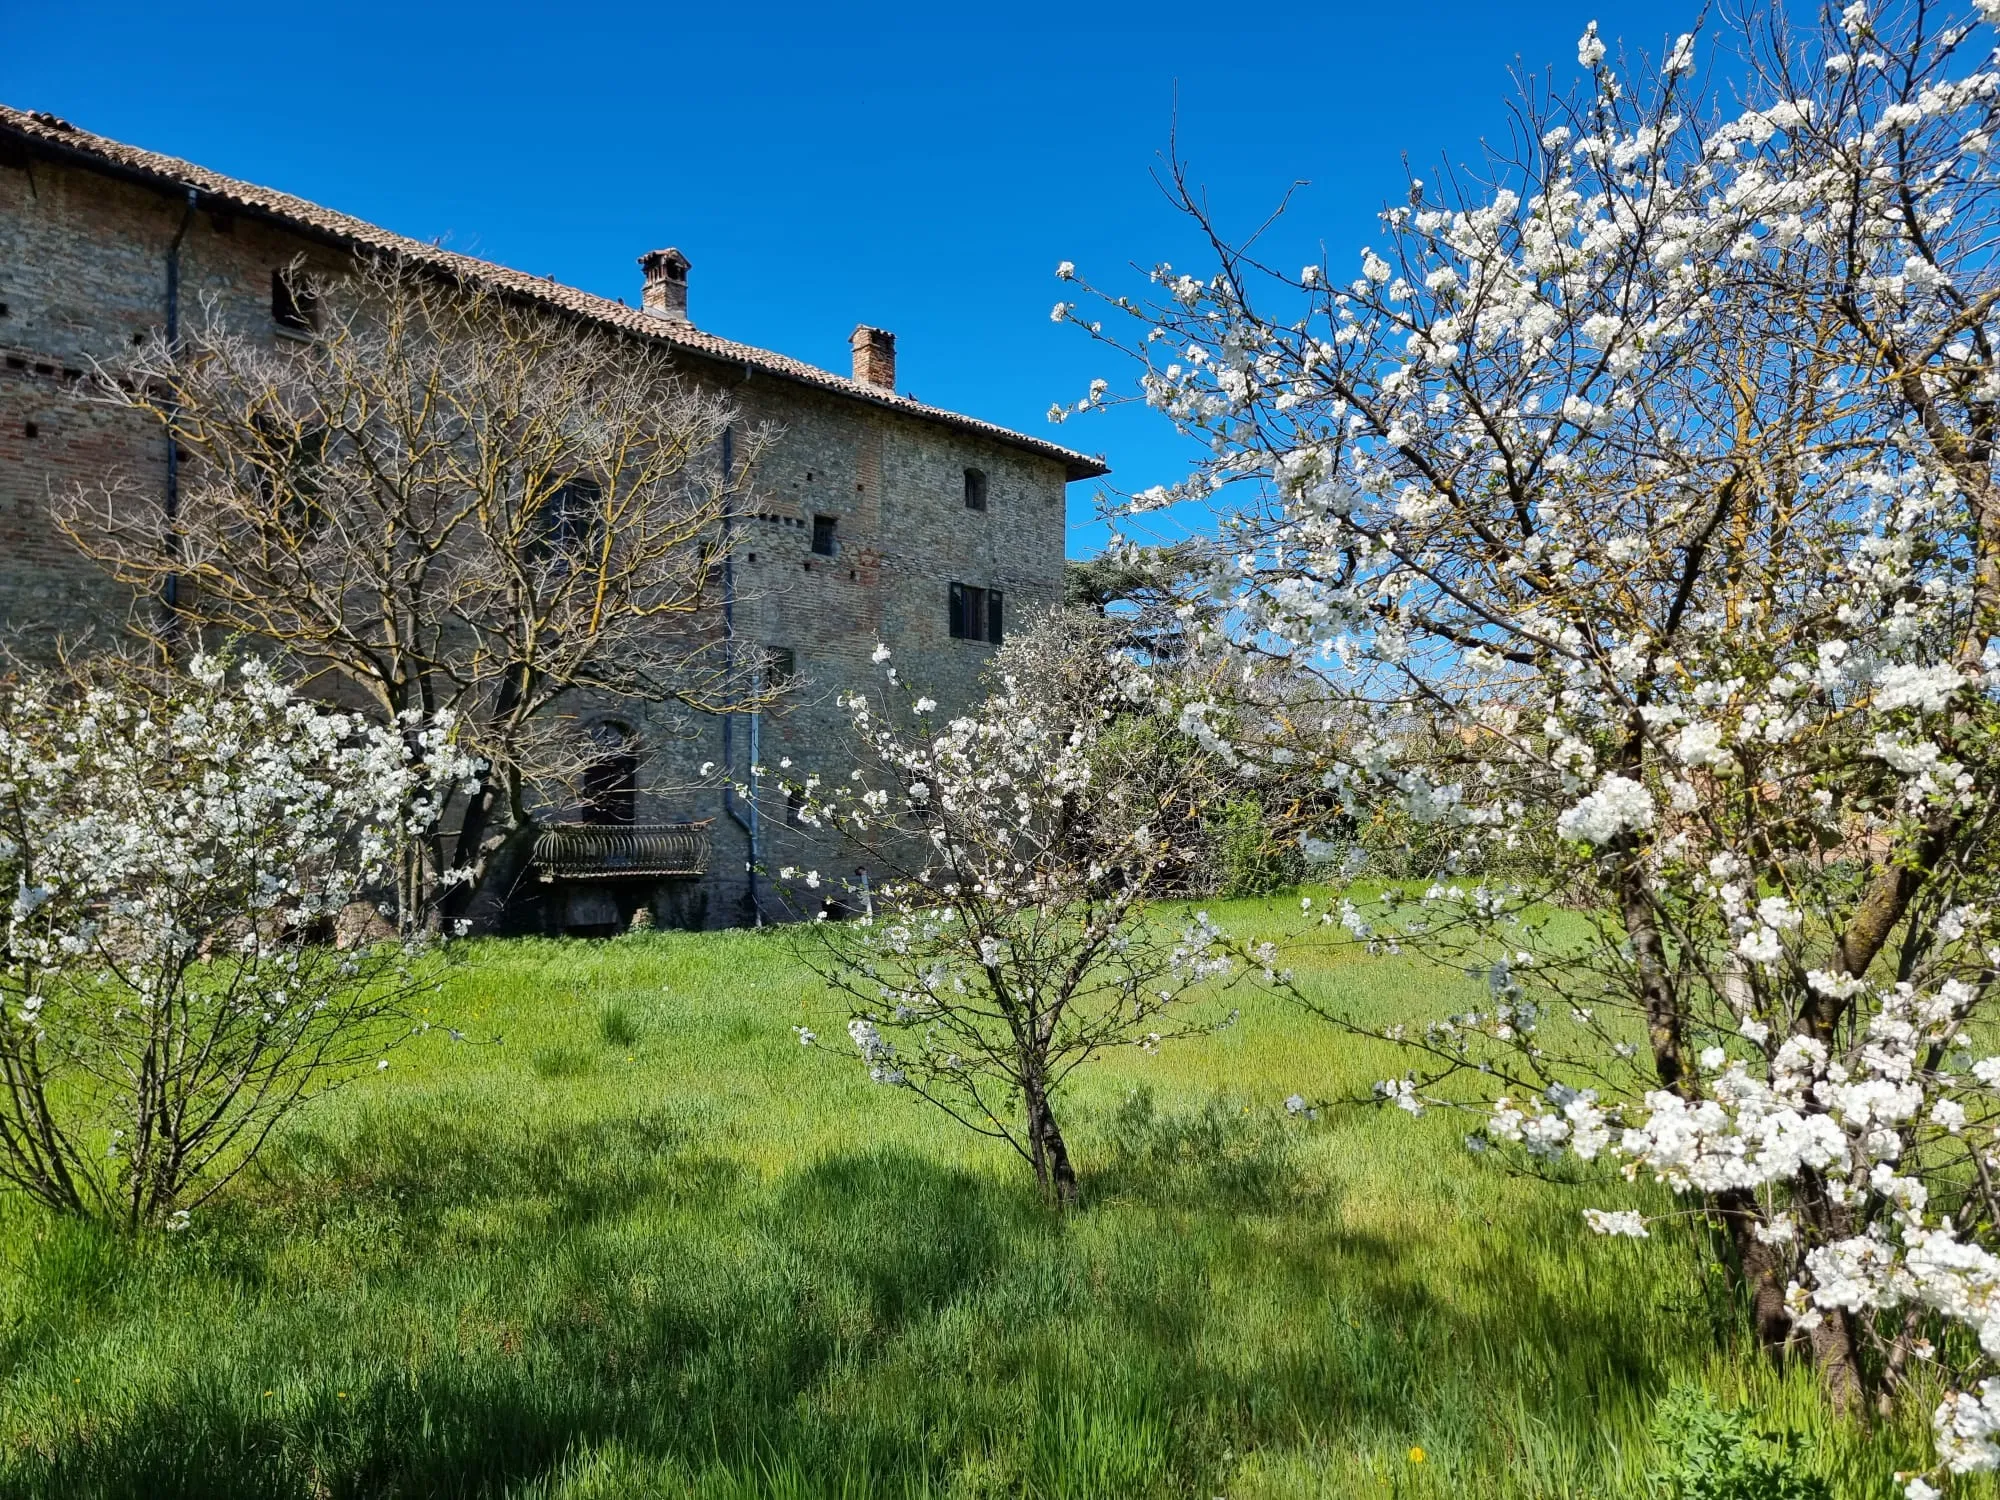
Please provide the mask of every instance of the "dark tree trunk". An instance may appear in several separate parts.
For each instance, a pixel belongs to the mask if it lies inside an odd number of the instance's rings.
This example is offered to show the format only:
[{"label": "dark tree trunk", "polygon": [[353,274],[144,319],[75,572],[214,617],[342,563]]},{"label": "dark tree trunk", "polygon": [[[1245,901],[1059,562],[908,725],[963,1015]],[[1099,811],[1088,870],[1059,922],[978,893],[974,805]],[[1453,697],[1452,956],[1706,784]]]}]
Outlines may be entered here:
[{"label": "dark tree trunk", "polygon": [[[533,825],[520,815],[516,778],[488,761],[479,768],[454,845],[452,864],[454,870],[473,869],[475,877],[447,892],[441,904],[446,919],[470,921],[472,932],[493,932],[532,849]],[[523,669],[515,665],[501,676],[495,702],[495,722],[500,723],[520,705],[524,689]],[[516,812],[514,828],[493,848],[487,848],[503,798]],[[516,856],[513,847],[526,829],[527,847]]]},{"label": "dark tree trunk", "polygon": [[1075,1207],[1079,1196],[1077,1179],[1063,1139],[1045,1090],[1039,1082],[1033,1082],[1024,1090],[1032,1161],[1039,1185],[1045,1197],[1065,1210]]},{"label": "dark tree trunk", "polygon": [[527,875],[538,827],[530,821],[522,821],[486,857],[477,879],[468,886],[459,917],[467,923],[467,935],[492,935],[503,930],[510,902],[518,885]]},{"label": "dark tree trunk", "polygon": [[504,841],[494,849],[484,848],[494,827],[494,814],[506,790],[499,777],[488,766],[479,772],[455,838],[450,866],[452,871],[473,870],[473,878],[446,890],[439,905],[446,920],[470,919],[494,864],[505,847]]},{"label": "dark tree trunk", "polygon": [[1754,1327],[1760,1346],[1775,1359],[1783,1354],[1793,1335],[1794,1327],[1784,1301],[1788,1277],[1784,1260],[1775,1247],[1758,1240],[1754,1232],[1762,1217],[1754,1198],[1748,1191],[1736,1190],[1718,1195],[1713,1203],[1728,1232],[1743,1290],[1750,1303]]},{"label": "dark tree trunk", "polygon": [[[1741,1190],[1720,1194],[1712,1202],[1728,1231],[1743,1289],[1750,1303],[1753,1323],[1760,1346],[1774,1361],[1799,1348],[1798,1331],[1784,1302],[1790,1272],[1788,1257],[1756,1237],[1755,1228],[1762,1220],[1753,1196]],[[1852,1320],[1843,1310],[1823,1309],[1819,1322],[1803,1343],[1819,1373],[1821,1387],[1834,1406],[1846,1415],[1861,1415],[1865,1409],[1866,1385]]]},{"label": "dark tree trunk", "polygon": [[1852,1320],[1845,1311],[1835,1308],[1824,1311],[1821,1322],[1812,1330],[1811,1339],[1814,1360],[1819,1369],[1823,1389],[1834,1406],[1848,1416],[1861,1416],[1866,1414],[1866,1387]]}]

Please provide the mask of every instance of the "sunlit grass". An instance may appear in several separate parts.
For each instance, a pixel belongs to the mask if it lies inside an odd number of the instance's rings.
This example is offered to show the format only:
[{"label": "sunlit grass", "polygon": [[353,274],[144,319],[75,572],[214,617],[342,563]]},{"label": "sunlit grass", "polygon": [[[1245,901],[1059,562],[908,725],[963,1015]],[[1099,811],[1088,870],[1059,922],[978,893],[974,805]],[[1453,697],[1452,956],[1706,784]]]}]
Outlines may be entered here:
[{"label": "sunlit grass", "polygon": [[[1053,1218],[1019,1161],[793,1037],[795,1024],[838,1036],[842,1017],[777,934],[736,933],[478,947],[434,1008],[440,1026],[395,1054],[391,1069],[315,1106],[228,1199],[186,1232],[133,1247],[14,1208],[0,1230],[0,1493],[73,1496],[1231,1496],[1644,1496],[1652,1408],[1675,1380],[1694,1379],[1798,1432],[1841,1495],[1885,1495],[1892,1471],[1921,1461],[1922,1412],[1870,1434],[1829,1422],[1805,1377],[1777,1375],[1747,1351],[1725,1287],[1689,1243],[1607,1243],[1581,1234],[1579,1209],[1630,1201],[1622,1184],[1561,1186],[1513,1180],[1462,1151],[1463,1119],[1339,1110],[1310,1125],[1286,1118],[1280,1100],[1354,1092],[1399,1067],[1387,1045],[1354,1040],[1267,997],[1248,996],[1236,1027],[1156,1057],[1124,1054],[1080,1074],[1065,1117],[1086,1183],[1083,1212]],[[1408,960],[1337,959],[1305,976],[1386,1019],[1442,1008],[1467,981]],[[1268,919],[1247,904],[1224,914],[1240,928]]]}]

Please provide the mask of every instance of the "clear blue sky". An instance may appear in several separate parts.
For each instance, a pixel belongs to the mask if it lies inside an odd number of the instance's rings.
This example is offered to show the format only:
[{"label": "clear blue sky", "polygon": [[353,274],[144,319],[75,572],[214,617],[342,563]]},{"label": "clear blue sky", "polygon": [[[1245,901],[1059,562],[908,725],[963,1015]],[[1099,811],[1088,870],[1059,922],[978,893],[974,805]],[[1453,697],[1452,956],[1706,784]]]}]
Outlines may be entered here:
[{"label": "clear blue sky", "polygon": [[[1176,442],[1155,418],[1135,410],[1049,427],[1043,413],[1100,374],[1126,384],[1130,373],[1049,317],[1060,259],[1105,280],[1130,263],[1199,258],[1150,178],[1178,110],[1181,149],[1226,221],[1250,228],[1295,178],[1308,179],[1279,242],[1283,261],[1310,259],[1322,241],[1348,264],[1385,200],[1399,196],[1403,154],[1427,163],[1506,133],[1505,101],[1516,58],[1570,79],[1583,22],[1648,53],[1694,18],[1696,0],[1336,5],[841,8],[829,5],[447,4],[353,0],[317,6],[0,1],[0,100],[305,197],[401,231],[610,296],[637,297],[639,253],[671,243],[691,257],[691,315],[714,332],[845,371],[849,330],[866,321],[899,334],[899,384],[925,400],[1108,455],[1125,490],[1179,477]],[[1090,483],[1071,490],[1071,554],[1098,546]]]}]

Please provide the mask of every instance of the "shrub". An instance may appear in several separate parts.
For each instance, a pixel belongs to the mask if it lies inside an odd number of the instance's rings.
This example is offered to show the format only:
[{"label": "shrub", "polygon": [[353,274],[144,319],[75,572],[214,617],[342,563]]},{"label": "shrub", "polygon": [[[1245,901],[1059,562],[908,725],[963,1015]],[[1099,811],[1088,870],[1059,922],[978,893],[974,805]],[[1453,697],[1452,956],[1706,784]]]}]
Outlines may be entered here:
[{"label": "shrub", "polygon": [[412,838],[431,822],[440,790],[468,768],[437,729],[379,727],[299,701],[254,661],[231,677],[218,662],[197,658],[192,675],[160,683],[113,671],[84,684],[34,676],[0,689],[0,885],[13,893],[0,960],[0,1177],[56,1210],[113,1219],[128,1228],[173,1217],[205,1200],[250,1160],[281,1119],[311,1095],[372,1064],[399,1034],[407,998],[426,983],[415,939],[340,951],[316,939],[344,908],[405,867]]},{"label": "shrub", "polygon": [[1702,1388],[1680,1384],[1658,1405],[1652,1429],[1665,1466],[1648,1477],[1660,1500],[1831,1500],[1826,1481],[1805,1472],[1786,1440],[1761,1434],[1746,1411],[1721,1411]]},{"label": "shrub", "polygon": [[1265,896],[1297,885],[1304,875],[1304,859],[1297,844],[1281,838],[1273,828],[1259,799],[1247,794],[1225,803],[1210,817],[1207,833],[1215,853],[1216,893],[1224,898]]}]

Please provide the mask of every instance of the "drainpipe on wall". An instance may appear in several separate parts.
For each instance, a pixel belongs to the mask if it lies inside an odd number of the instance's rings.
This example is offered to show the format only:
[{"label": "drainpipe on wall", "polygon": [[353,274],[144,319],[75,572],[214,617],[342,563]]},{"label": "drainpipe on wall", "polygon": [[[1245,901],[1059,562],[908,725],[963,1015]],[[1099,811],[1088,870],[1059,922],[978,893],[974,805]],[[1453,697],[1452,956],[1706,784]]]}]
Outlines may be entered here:
[{"label": "drainpipe on wall", "polygon": [[[746,817],[738,807],[734,786],[734,712],[724,712],[722,728],[722,764],[727,778],[722,796],[725,811],[746,833],[749,849],[747,864],[747,896],[757,927],[763,924],[758,888],[759,832],[754,770],[758,758],[759,715],[750,714],[750,751],[753,791]],[[733,426],[726,426],[722,435],[722,464],[725,489],[723,520],[725,551],[723,567],[723,627],[726,673],[734,673],[734,635],[733,536],[735,516],[733,489]]]},{"label": "drainpipe on wall", "polygon": [[[165,338],[170,355],[178,352],[180,271],[181,248],[197,207],[197,189],[189,185],[181,221],[169,248],[166,261],[166,311]],[[173,421],[178,415],[178,405],[169,403],[169,427],[167,441],[165,507],[169,550],[178,552],[177,525],[179,502],[178,444],[175,438]],[[178,610],[179,576],[176,571],[167,575],[164,601],[171,615]]]},{"label": "drainpipe on wall", "polygon": [[[760,827],[761,759],[760,737],[761,713],[753,710],[749,716],[750,795],[747,826],[750,848],[749,893],[756,925],[761,928],[763,921],[757,886],[757,868],[761,853]],[[761,693],[763,686],[763,674],[760,670],[755,681],[755,691]]]}]

